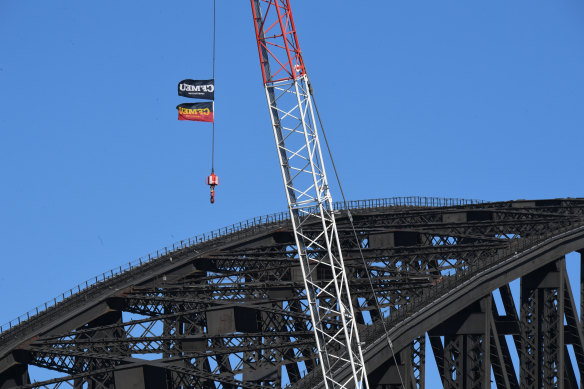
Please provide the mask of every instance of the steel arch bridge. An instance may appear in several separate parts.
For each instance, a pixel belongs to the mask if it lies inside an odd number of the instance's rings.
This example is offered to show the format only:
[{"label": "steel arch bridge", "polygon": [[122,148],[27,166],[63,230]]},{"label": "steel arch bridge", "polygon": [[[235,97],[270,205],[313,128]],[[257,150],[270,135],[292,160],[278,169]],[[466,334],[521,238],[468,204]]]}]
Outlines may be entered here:
[{"label": "steel arch bridge", "polygon": [[[487,203],[437,198],[397,198],[353,202],[336,207],[338,227],[362,337],[370,388],[577,388],[584,373],[584,305],[578,309],[566,268],[566,254],[577,252],[584,261],[584,199],[525,200]],[[276,387],[316,388],[322,385],[303,287],[291,226],[284,213],[260,218],[180,243],[138,263],[101,276],[66,293],[61,298],[0,329],[0,388],[253,388]],[[56,372],[53,379],[31,383],[28,366],[42,367]],[[425,365],[431,357],[440,371],[441,382],[425,382]],[[337,331],[340,325],[336,317],[328,317],[327,330]],[[580,295],[584,297],[583,271],[578,275]],[[329,276],[323,269],[317,279],[325,284]],[[375,293],[371,291],[364,264],[369,270]],[[348,374],[344,366],[336,366],[338,375]],[[396,352],[391,353],[384,326]],[[433,353],[424,353],[428,340]],[[311,256],[323,255],[315,249]]]}]

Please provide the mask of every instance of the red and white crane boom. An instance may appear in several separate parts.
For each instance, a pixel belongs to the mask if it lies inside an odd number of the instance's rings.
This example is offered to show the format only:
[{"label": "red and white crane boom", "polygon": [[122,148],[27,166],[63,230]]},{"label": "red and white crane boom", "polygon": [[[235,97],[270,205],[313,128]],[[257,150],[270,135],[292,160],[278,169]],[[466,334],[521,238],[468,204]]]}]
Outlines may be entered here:
[{"label": "red and white crane boom", "polygon": [[[307,307],[311,317],[325,387],[330,389],[345,388],[368,388],[367,379],[358,331],[337,230],[333,206],[320,145],[309,80],[298,42],[289,0],[251,0],[254,23],[265,90],[283,179],[305,286]],[[340,368],[346,369],[348,363],[353,372],[350,378],[343,381],[335,379]],[[331,276],[332,280],[320,281],[317,272]],[[307,223],[311,224],[310,230],[305,227]],[[315,233],[314,225],[320,226]]]}]

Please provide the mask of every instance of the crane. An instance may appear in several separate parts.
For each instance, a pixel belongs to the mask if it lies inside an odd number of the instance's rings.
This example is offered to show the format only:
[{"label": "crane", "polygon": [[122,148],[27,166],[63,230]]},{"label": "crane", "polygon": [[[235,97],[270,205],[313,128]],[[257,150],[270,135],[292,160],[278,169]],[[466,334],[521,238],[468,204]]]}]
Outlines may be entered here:
[{"label": "crane", "polygon": [[[315,115],[312,90],[298,41],[289,0],[251,0],[252,11],[264,86],[295,239],[297,253],[302,271],[308,308],[316,341],[319,362],[323,375],[325,389],[347,388],[369,388],[363,356],[335,220],[335,213],[318,136],[319,132]],[[353,374],[343,381],[335,378],[340,368],[346,369],[348,363]],[[319,281],[318,274],[328,274],[327,281]],[[310,230],[305,226],[311,224]],[[314,225],[318,226],[315,233]]]}]

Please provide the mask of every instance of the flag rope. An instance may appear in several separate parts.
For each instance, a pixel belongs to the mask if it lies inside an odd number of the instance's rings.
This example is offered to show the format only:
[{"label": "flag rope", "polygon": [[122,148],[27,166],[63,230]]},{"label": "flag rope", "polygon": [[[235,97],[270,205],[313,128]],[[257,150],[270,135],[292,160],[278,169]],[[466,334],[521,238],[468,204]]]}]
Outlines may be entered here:
[{"label": "flag rope", "polygon": [[[212,73],[213,81],[215,78],[215,58],[216,42],[215,44],[216,38],[215,39],[216,31],[216,0],[213,0],[213,48],[212,69]],[[214,172],[214,159],[215,137],[215,120],[213,120],[212,127],[212,172]],[[213,112],[214,110],[214,101],[213,103]]]}]

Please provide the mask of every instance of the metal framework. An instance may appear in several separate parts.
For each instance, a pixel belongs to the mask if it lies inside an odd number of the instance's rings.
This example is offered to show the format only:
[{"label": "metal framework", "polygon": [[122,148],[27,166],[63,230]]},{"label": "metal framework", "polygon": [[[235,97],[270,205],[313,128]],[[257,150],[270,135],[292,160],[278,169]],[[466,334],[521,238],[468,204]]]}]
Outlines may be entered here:
[{"label": "metal framework", "polygon": [[[440,387],[440,382],[425,382],[426,358],[434,358],[444,388],[578,388],[584,371],[583,305],[577,306],[574,293],[584,294],[584,274],[567,274],[567,262],[578,261],[584,270],[584,198],[473,204],[451,200],[410,198],[349,203],[361,246],[377,293],[371,294],[346,210],[338,208],[337,225],[363,349],[371,389],[401,389],[399,371],[407,389]],[[219,234],[204,243],[182,243],[151,261],[73,293],[63,301],[0,333],[0,388],[251,388],[284,387],[288,382],[295,388],[324,388],[317,349],[303,291],[305,287],[296,257],[294,234],[290,220],[268,217]],[[55,372],[52,379],[33,383],[28,366],[42,367]],[[304,233],[315,237],[321,227],[318,220],[304,223]],[[385,321],[396,352],[395,360],[388,349],[381,321]],[[318,285],[330,282],[331,273],[317,272]],[[328,321],[331,333],[341,327],[340,319]],[[339,376],[340,380],[353,376],[348,367]],[[384,317],[377,316],[375,298],[382,308]],[[425,355],[427,338],[433,352]]]},{"label": "metal framework", "polygon": [[[264,85],[290,214],[296,247],[305,286],[305,295],[315,337],[319,360],[327,389],[354,387],[359,388],[368,388],[365,368],[357,326],[333,209],[333,204],[318,136],[318,130],[311,96],[310,85],[297,37],[289,0],[251,0],[252,10]],[[339,381],[337,370],[348,366],[354,376]],[[318,282],[317,272],[330,273],[330,280],[324,284]],[[309,233],[305,227],[309,222],[313,226]],[[320,229],[313,230],[315,225],[322,225]],[[339,325],[330,323],[335,320]]]}]

